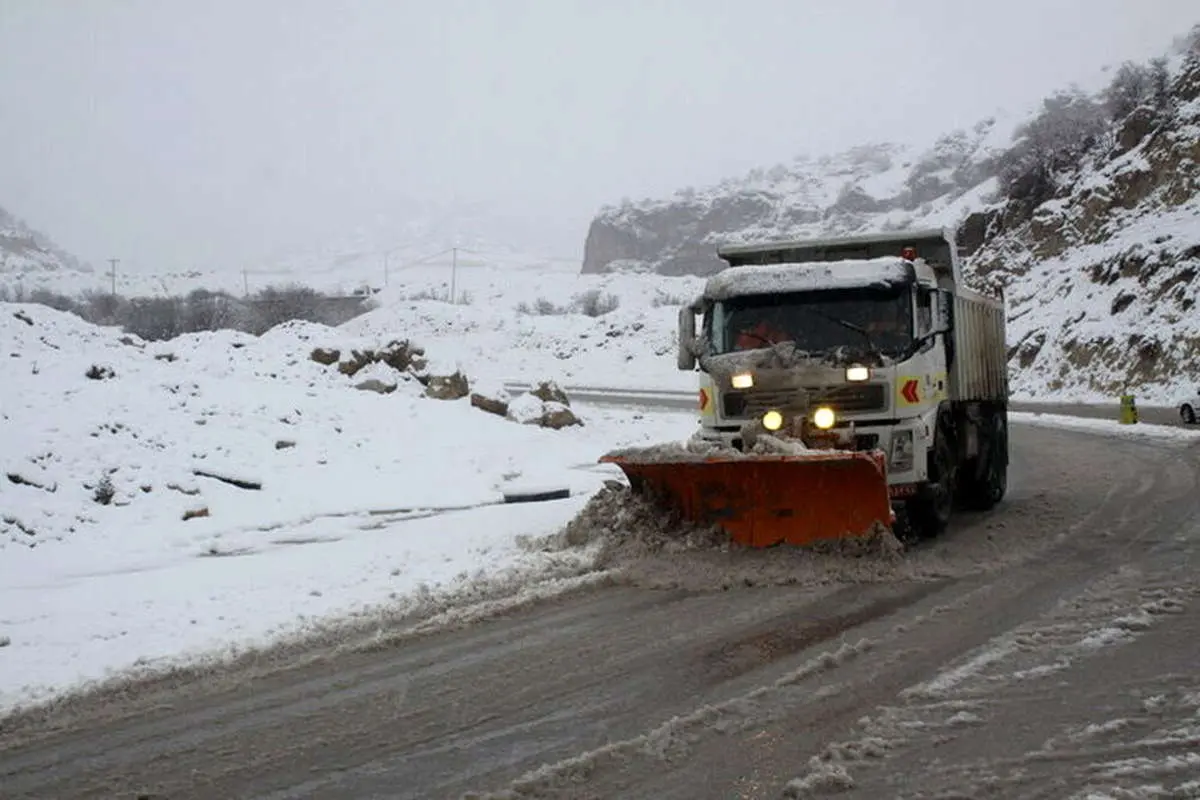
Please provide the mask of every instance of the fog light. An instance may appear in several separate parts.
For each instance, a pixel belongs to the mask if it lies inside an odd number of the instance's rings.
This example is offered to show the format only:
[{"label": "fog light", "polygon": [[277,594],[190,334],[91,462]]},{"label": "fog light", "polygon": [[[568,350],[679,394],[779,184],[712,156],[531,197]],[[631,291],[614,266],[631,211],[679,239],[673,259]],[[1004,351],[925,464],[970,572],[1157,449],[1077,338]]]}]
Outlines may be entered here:
[{"label": "fog light", "polygon": [[865,366],[857,365],[846,368],[845,379],[849,382],[863,382],[870,379],[870,369]]},{"label": "fog light", "polygon": [[781,429],[784,421],[782,414],[775,410],[768,410],[762,417],[762,424],[765,429],[773,432]]},{"label": "fog light", "polygon": [[731,377],[731,384],[734,389],[748,389],[753,387],[754,383],[752,374],[748,373],[739,373],[741,374],[736,374]]},{"label": "fog light", "polygon": [[833,427],[836,421],[836,417],[833,409],[826,407],[820,407],[815,410],[812,415],[812,422],[818,429],[827,430]]}]

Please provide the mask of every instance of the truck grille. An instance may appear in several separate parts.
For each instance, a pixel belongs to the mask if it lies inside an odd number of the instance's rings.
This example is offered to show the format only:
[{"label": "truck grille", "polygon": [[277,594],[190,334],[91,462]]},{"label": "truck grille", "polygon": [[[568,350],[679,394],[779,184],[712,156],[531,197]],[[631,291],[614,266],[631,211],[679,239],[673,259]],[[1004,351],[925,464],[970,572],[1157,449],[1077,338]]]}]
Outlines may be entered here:
[{"label": "truck grille", "polygon": [[[810,406],[828,405],[838,413],[868,412],[887,409],[887,384],[870,384],[851,384],[829,387],[805,387]],[[723,411],[726,418],[756,417],[771,409],[786,410],[797,407],[798,393],[795,389],[781,390],[738,392],[728,392],[723,395]]]}]

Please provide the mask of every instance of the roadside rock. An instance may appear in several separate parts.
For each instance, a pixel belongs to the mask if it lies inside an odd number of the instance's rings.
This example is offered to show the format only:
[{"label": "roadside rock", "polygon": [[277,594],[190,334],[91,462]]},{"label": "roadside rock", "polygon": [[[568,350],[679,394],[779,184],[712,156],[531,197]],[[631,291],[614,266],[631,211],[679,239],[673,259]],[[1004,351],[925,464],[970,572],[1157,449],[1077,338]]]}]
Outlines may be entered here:
[{"label": "roadside rock", "polygon": [[329,366],[337,362],[341,356],[340,350],[334,349],[326,349],[318,347],[313,350],[310,355],[311,360],[325,366]]},{"label": "roadside rock", "polygon": [[556,430],[571,426],[583,426],[582,422],[571,409],[564,405],[554,402],[545,402],[543,412],[539,420],[539,424],[544,427]]},{"label": "roadside rock", "polygon": [[555,381],[542,381],[534,388],[530,392],[533,396],[546,403],[555,403],[570,407],[570,401],[564,390]]},{"label": "roadside rock", "polygon": [[509,405],[506,399],[502,399],[489,395],[478,393],[472,393],[470,396],[470,403],[473,407],[478,408],[488,413],[494,414],[503,417],[507,416]]},{"label": "roadside rock", "polygon": [[356,350],[351,352],[350,357],[339,362],[337,368],[340,373],[349,377],[352,377],[369,365],[375,362],[375,353],[372,351],[360,351]]},{"label": "roadside rock", "polygon": [[383,381],[377,378],[370,378],[360,382],[355,385],[356,389],[364,391],[372,391],[381,394],[388,394],[393,392],[397,389],[397,384]]},{"label": "roadside rock", "polygon": [[561,403],[543,401],[529,392],[516,398],[508,404],[507,418],[521,424],[537,425],[555,430],[571,426],[583,426],[583,423],[571,409]]},{"label": "roadside rock", "polygon": [[451,375],[445,376],[430,376],[425,389],[425,396],[440,400],[456,400],[468,396],[470,389],[468,379],[459,370]]}]

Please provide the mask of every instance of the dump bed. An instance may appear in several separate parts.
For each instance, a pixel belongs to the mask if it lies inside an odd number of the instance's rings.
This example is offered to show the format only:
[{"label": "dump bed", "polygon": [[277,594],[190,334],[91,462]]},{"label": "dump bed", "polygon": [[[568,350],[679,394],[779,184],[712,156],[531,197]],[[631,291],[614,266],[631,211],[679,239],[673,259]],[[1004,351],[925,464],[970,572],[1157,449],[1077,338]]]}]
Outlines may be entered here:
[{"label": "dump bed", "polygon": [[1001,301],[959,287],[955,290],[953,362],[949,366],[949,393],[951,399],[959,401],[1008,401],[1008,383],[1005,312]]}]

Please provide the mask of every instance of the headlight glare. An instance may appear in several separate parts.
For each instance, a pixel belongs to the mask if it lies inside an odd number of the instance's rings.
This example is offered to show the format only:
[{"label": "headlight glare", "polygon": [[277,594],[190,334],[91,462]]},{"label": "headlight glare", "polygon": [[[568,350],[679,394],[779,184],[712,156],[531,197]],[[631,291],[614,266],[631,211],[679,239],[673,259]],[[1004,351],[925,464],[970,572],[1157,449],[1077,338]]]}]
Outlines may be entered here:
[{"label": "headlight glare", "polygon": [[870,379],[870,370],[867,366],[855,365],[847,368],[845,372],[845,379],[849,382],[863,382]]},{"label": "headlight glare", "polygon": [[778,410],[770,410],[765,412],[761,420],[763,426],[766,430],[774,432],[781,429],[784,421],[783,416]]},{"label": "headlight glare", "polygon": [[814,425],[821,430],[827,430],[833,427],[836,421],[836,416],[832,408],[826,407],[819,407],[813,413],[811,418]]},{"label": "headlight glare", "polygon": [[753,387],[754,383],[753,375],[749,373],[739,373],[731,376],[731,384],[734,389],[748,389]]}]

